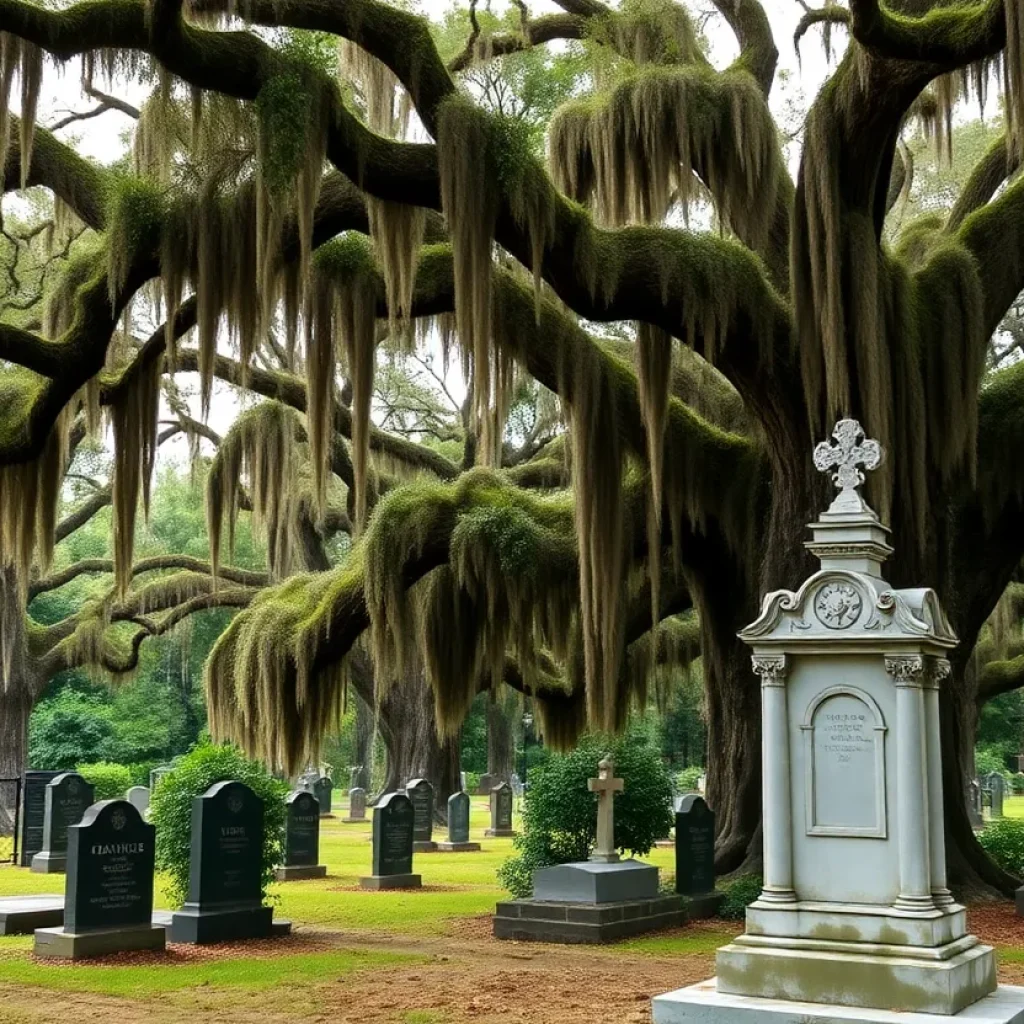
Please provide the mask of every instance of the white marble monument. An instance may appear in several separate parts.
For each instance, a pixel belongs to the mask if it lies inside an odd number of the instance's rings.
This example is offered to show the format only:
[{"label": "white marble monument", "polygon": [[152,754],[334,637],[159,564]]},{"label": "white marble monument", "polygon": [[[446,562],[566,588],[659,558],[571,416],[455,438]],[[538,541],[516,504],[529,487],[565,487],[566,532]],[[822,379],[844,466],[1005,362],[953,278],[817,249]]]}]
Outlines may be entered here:
[{"label": "white marble monument", "polygon": [[762,686],[764,888],[747,910],[745,934],[717,952],[717,979],[654,998],[654,1024],[762,1022],[889,1021],[953,1015],[1002,1022],[1024,1020],[1024,989],[997,987],[994,951],[967,932],[965,908],[955,903],[946,885],[939,723],[939,689],[950,670],[944,654],[958,642],[933,590],[893,590],[881,576],[889,532],[858,492],[865,478],[860,468],[876,469],[884,453],[853,420],[843,420],[813,454],[816,467],[832,474],[839,493],[813,529],[808,547],[822,565],[797,591],[767,594],[759,618],[739,635],[753,650],[753,666]]}]

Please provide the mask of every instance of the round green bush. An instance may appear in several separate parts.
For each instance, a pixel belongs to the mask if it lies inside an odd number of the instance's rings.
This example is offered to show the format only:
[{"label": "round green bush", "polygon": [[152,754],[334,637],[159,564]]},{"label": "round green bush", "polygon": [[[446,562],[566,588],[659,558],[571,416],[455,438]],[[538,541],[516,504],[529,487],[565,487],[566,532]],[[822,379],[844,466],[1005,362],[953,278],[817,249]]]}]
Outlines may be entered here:
[{"label": "round green bush", "polygon": [[993,860],[1005,870],[1017,876],[1024,876],[1024,819],[1003,818],[991,821],[978,836],[979,842]]},{"label": "round green bush", "polygon": [[180,907],[188,896],[192,803],[218,781],[235,780],[249,786],[264,802],[264,830],[262,892],[264,897],[281,858],[285,818],[285,800],[289,785],[275,778],[262,764],[248,759],[237,748],[227,745],[202,744],[177,760],[174,769],[164,776],[152,796],[150,820],[156,827],[156,867],[168,875],[167,895],[174,907]]},{"label": "round green bush", "polygon": [[113,762],[80,763],[74,770],[93,786],[96,801],[126,798],[126,793],[133,783],[131,769],[127,766]]},{"label": "round green bush", "polygon": [[699,766],[689,766],[678,773],[677,780],[677,785],[680,792],[697,792],[699,779],[705,770]]},{"label": "round green bush", "polygon": [[572,753],[548,756],[529,772],[530,787],[523,814],[521,831],[513,842],[517,853],[498,868],[498,880],[517,898],[532,893],[532,872],[541,867],[587,859],[596,838],[596,796],[588,790],[587,780],[597,776],[598,763],[609,751],[614,759],[616,776],[624,779],[625,790],[615,798],[615,838],[618,850],[644,856],[659,838],[668,834],[673,824],[671,780],[658,748],[650,742],[648,734],[632,727],[619,739],[596,736],[584,737]]},{"label": "round green bush", "polygon": [[752,874],[738,876],[730,881],[720,884],[718,889],[726,895],[719,909],[719,917],[730,920],[744,920],[746,907],[757,899],[763,887],[763,880],[760,875]]}]

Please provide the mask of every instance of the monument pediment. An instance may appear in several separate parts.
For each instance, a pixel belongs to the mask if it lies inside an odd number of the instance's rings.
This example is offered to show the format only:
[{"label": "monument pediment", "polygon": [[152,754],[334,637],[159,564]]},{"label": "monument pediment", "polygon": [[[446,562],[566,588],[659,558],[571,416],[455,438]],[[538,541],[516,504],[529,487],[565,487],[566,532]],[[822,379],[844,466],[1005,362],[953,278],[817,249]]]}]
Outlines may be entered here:
[{"label": "monument pediment", "polygon": [[846,569],[823,569],[810,576],[797,591],[779,590],[766,594],[759,617],[738,635],[749,643],[788,646],[829,642],[898,645],[909,640],[949,649],[956,645],[957,638],[933,590],[926,588],[894,590],[880,577]]}]

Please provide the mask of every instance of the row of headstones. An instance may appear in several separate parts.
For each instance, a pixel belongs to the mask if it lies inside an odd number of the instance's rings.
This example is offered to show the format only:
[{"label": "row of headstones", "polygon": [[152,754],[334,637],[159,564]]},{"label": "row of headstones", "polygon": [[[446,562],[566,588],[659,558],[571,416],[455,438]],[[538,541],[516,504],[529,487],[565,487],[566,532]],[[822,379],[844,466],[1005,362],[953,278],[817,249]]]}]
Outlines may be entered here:
[{"label": "row of headstones", "polygon": [[979,827],[983,824],[983,808],[988,805],[991,819],[1000,819],[1004,817],[1004,802],[1006,794],[1006,780],[1000,772],[992,772],[983,779],[977,778],[970,781],[967,786],[967,806],[972,825]]},{"label": "row of headstones", "polygon": [[[166,942],[205,943],[264,937],[287,930],[287,923],[274,923],[272,908],[262,906],[262,856],[264,836],[264,801],[248,787],[237,781],[218,782],[193,801],[188,899],[174,914],[153,914],[156,830],[128,800],[103,801],[86,806],[78,822],[65,826],[67,871],[63,927],[36,929],[35,950],[39,956],[72,959],[137,949],[162,949]],[[67,813],[91,795],[92,787],[70,772],[54,780],[48,795],[48,811],[60,806]],[[311,794],[298,793],[289,805],[289,818],[298,816],[292,809],[305,805],[307,834],[312,825],[318,837],[319,809]]]}]

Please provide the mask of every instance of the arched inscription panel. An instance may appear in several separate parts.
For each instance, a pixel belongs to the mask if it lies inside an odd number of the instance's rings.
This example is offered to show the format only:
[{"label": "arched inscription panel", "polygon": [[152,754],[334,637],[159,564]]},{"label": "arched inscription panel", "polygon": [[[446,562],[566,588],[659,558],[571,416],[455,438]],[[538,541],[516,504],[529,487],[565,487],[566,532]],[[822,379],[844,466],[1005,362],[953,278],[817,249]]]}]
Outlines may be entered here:
[{"label": "arched inscription panel", "polygon": [[884,838],[887,834],[886,819],[885,753],[884,748],[886,727],[879,707],[868,694],[853,687],[836,686],[819,693],[810,703],[802,725],[805,746],[807,835]]}]

